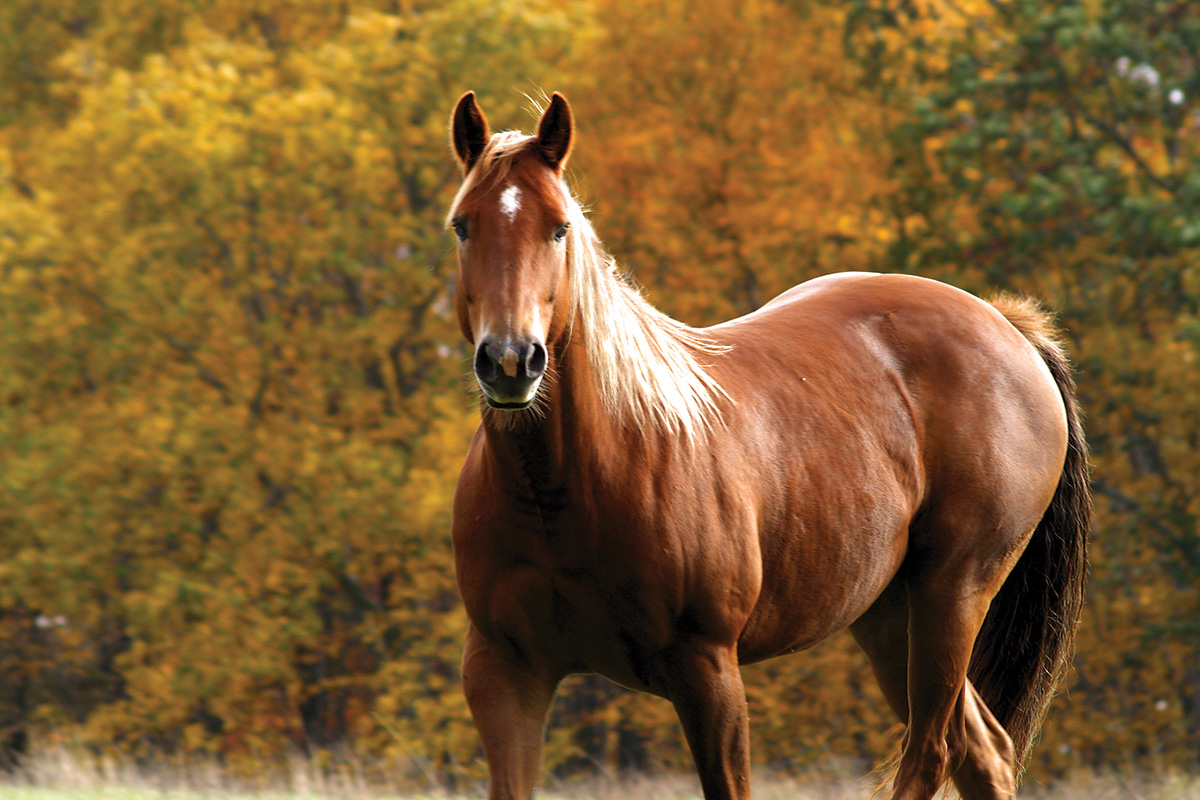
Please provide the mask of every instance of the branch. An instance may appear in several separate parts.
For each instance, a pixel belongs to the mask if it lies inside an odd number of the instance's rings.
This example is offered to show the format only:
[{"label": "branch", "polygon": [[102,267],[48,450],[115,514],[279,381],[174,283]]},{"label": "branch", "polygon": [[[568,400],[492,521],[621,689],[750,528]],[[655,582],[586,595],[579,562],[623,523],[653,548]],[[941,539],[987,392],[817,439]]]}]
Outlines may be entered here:
[{"label": "branch", "polygon": [[96,303],[104,312],[116,315],[129,323],[144,326],[170,347],[182,355],[185,362],[194,366],[201,381],[219,390],[222,394],[222,400],[229,403],[229,386],[206,366],[199,361],[195,354],[196,345],[183,342],[172,334],[147,324],[143,321],[134,319],[129,313],[108,303],[104,297],[94,290],[74,281],[63,281],[67,286]]},{"label": "branch", "polygon": [[1106,496],[1120,503],[1123,511],[1137,514],[1157,531],[1169,538],[1174,537],[1174,531],[1154,515],[1146,513],[1145,509],[1142,503],[1119,489],[1100,480],[1092,480],[1091,487],[1095,493]]},{"label": "branch", "polygon": [[1109,137],[1109,139],[1127,153],[1141,172],[1155,185],[1177,198],[1179,190],[1178,184],[1171,182],[1155,173],[1136,151],[1129,140],[1124,137],[1113,124],[1098,118],[1089,112],[1071,91],[1067,88],[1066,92],[1068,102],[1084,119]]}]

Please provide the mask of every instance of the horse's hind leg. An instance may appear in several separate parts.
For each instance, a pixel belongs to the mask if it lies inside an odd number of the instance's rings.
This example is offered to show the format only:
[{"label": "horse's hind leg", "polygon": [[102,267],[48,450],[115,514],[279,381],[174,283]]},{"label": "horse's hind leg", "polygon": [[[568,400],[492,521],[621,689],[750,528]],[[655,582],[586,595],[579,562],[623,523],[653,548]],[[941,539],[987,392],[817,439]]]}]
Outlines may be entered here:
[{"label": "horse's hind leg", "polygon": [[907,722],[909,717],[907,677],[908,643],[908,606],[906,589],[901,580],[895,580],[874,603],[850,628],[850,632],[868,657],[877,681],[886,700],[900,722]]},{"label": "horse's hind leg", "polygon": [[967,800],[1013,797],[1015,777],[1011,742],[969,684],[966,674],[974,642],[998,585],[976,585],[969,577],[972,565],[957,564],[934,575],[909,579],[908,731],[892,795],[893,800],[929,800],[952,774]]},{"label": "horse's hind leg", "polygon": [[994,798],[1011,798],[1015,789],[1015,756],[1012,741],[968,679],[959,702],[963,717],[962,739],[963,761],[953,774],[954,781],[965,800],[990,800]]},{"label": "horse's hind leg", "polygon": [[[949,771],[965,800],[993,800],[1011,797],[1014,787],[1013,750],[1007,735],[965,677],[966,661],[961,661],[962,681],[956,693],[944,678],[909,677],[910,615],[908,592],[903,580],[897,580],[851,628],[851,633],[868,656],[882,692],[899,720],[909,724],[902,761],[896,777],[894,798],[929,797],[943,784]],[[918,632],[919,643],[914,650],[919,653],[957,649],[936,637]],[[910,720],[909,691],[917,692],[916,712]],[[943,730],[940,747],[937,741],[929,742],[940,725]],[[941,709],[933,696],[940,696]],[[928,683],[935,684],[931,693]]]}]

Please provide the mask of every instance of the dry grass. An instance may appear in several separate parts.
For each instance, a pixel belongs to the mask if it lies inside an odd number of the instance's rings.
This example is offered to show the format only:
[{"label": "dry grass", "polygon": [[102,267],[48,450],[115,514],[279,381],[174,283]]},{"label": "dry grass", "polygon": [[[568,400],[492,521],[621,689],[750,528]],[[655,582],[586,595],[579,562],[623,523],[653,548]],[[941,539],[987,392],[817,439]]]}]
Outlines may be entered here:
[{"label": "dry grass", "polygon": [[212,759],[163,759],[150,764],[96,755],[81,749],[58,747],[40,750],[23,760],[19,768],[6,776],[0,772],[0,800],[141,800],[145,799],[204,800],[211,798],[247,798],[292,800],[371,800],[382,797],[437,800],[451,800],[436,788],[426,793],[415,792],[413,781],[404,777],[412,773],[412,764],[394,765],[395,783],[379,777],[388,773],[386,765],[372,764],[351,757],[321,764],[299,754],[254,776],[236,774]]},{"label": "dry grass", "polygon": [[1055,783],[1048,786],[1027,786],[1019,793],[1019,797],[1031,800],[1200,800],[1200,775],[1194,774],[1171,773],[1155,776],[1137,773],[1086,773],[1072,776],[1070,780]]},{"label": "dry grass", "polygon": [[[484,797],[483,788],[453,795],[436,788],[415,792],[410,780],[389,785],[379,780],[379,765],[355,765],[353,758],[340,759],[335,769],[298,756],[269,780],[252,780],[230,774],[213,762],[164,761],[148,767],[61,748],[43,751],[26,760],[18,771],[0,777],[0,800],[246,800],[377,800],[385,797],[406,800],[464,800]],[[1200,775],[1158,775],[1112,773],[1077,775],[1070,780],[1048,785],[1026,784],[1019,795],[1027,800],[1200,800]],[[753,781],[754,800],[857,800],[871,796],[874,784],[850,765],[835,763],[800,777],[775,776],[760,768]],[[541,800],[701,800],[701,791],[693,775],[588,780],[552,783],[539,793]],[[398,764],[396,775],[405,771]]]},{"label": "dry grass", "polygon": [[[634,777],[609,780],[592,779],[548,786],[538,794],[542,800],[651,800],[700,800],[702,796],[698,780],[690,775]],[[752,780],[752,794],[755,800],[865,800],[871,793],[874,784],[863,776],[814,775],[807,777],[796,778],[784,777],[754,776]]]}]

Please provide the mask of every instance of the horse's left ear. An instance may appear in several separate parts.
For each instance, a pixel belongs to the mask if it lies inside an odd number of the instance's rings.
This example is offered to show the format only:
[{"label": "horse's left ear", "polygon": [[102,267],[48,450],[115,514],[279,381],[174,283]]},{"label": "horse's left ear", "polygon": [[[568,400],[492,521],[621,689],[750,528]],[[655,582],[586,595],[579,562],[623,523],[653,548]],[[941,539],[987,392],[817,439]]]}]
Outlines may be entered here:
[{"label": "horse's left ear", "polygon": [[565,98],[560,94],[555,92],[539,123],[537,135],[539,151],[547,164],[557,171],[560,171],[570,152],[573,135],[573,122],[570,108]]}]

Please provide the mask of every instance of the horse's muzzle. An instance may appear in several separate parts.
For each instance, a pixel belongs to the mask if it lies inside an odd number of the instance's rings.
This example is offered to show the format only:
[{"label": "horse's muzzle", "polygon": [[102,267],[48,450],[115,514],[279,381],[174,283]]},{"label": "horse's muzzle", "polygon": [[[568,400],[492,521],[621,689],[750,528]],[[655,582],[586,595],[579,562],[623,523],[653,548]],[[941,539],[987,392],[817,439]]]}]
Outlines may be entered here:
[{"label": "horse's muzzle", "polygon": [[532,403],[547,366],[547,356],[546,349],[542,342],[532,337],[525,337],[515,340],[495,337],[488,335],[478,342],[474,363],[474,371],[487,403],[494,408],[515,410],[524,408]]}]

